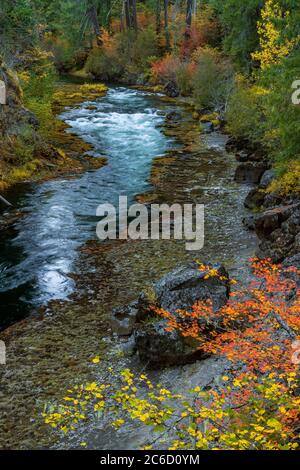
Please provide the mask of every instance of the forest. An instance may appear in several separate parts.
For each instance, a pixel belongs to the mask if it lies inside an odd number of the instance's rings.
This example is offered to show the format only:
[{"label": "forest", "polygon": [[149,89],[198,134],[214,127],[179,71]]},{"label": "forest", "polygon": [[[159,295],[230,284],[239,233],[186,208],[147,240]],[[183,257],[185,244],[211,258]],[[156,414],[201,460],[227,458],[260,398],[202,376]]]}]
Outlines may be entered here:
[{"label": "forest", "polygon": [[[300,373],[300,3],[293,0],[0,0],[0,373],[1,379],[0,449],[161,450],[237,450],[299,451]],[[119,196],[127,194],[129,203],[150,208],[154,205],[203,204],[205,209],[204,247],[196,253],[186,252],[183,236],[149,238],[141,229],[130,241],[118,228],[119,239],[97,240],[96,227],[100,215],[99,204],[108,203],[116,207]]]}]

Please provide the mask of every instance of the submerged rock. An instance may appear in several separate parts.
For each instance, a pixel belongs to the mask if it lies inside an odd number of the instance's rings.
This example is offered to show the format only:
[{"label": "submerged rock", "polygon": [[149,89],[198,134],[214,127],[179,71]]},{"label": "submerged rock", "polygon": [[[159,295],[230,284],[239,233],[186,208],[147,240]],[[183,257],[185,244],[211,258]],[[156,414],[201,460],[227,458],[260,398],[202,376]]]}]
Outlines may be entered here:
[{"label": "submerged rock", "polygon": [[121,307],[114,308],[112,312],[111,325],[112,329],[117,335],[122,336],[130,336],[134,329],[136,322],[137,315],[138,311],[137,306],[137,302],[133,302],[128,305]]},{"label": "submerged rock", "polygon": [[169,121],[173,121],[178,122],[181,118],[182,117],[181,113],[180,113],[176,111],[173,111],[169,112],[166,116],[166,120]]},{"label": "submerged rock", "polygon": [[214,126],[212,122],[201,122],[200,127],[201,131],[207,134],[212,133],[214,130]]}]

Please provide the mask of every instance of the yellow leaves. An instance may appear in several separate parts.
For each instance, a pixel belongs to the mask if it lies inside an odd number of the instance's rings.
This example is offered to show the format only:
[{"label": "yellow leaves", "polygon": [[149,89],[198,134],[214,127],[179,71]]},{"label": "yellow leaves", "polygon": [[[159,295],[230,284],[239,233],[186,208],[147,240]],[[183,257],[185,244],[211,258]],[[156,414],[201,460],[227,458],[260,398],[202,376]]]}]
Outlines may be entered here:
[{"label": "yellow leaves", "polygon": [[233,386],[237,387],[241,387],[243,384],[241,380],[235,379],[233,382]]},{"label": "yellow leaves", "polygon": [[86,391],[93,391],[98,390],[98,387],[96,383],[95,382],[93,383],[87,384],[87,386],[85,388]]},{"label": "yellow leaves", "polygon": [[80,91],[83,95],[92,94],[98,95],[102,95],[107,92],[108,88],[103,84],[98,84],[94,83],[96,84],[85,84],[80,86]]},{"label": "yellow leaves", "polygon": [[258,96],[268,96],[271,92],[270,90],[265,88],[261,86],[255,85],[254,84],[251,88],[251,92],[255,95]]},{"label": "yellow leaves", "polygon": [[139,417],[139,418],[142,422],[146,422],[149,418],[150,417],[149,413],[144,413],[146,414],[141,414]]},{"label": "yellow leaves", "polygon": [[97,356],[92,359],[92,363],[97,364],[100,362],[100,358],[101,357]]},{"label": "yellow leaves", "polygon": [[171,394],[171,392],[166,389],[161,389],[160,392],[161,395],[164,396],[170,396]]},{"label": "yellow leaves", "polygon": [[281,21],[289,16],[289,12],[283,12],[279,4],[272,0],[267,0],[264,7],[261,12],[261,21],[258,22],[257,27],[260,45],[260,50],[252,54],[252,58],[260,63],[261,68],[264,69],[279,62],[283,57],[287,56],[299,40],[299,37],[293,40],[282,39],[280,31],[276,27],[275,23]]},{"label": "yellow leaves", "polygon": [[113,423],[112,421],[112,426],[116,428],[119,428],[126,422],[122,419],[119,419],[115,420]]},{"label": "yellow leaves", "polygon": [[105,401],[100,401],[94,405],[94,411],[100,411],[104,408],[105,404]]},{"label": "yellow leaves", "polygon": [[187,431],[189,435],[192,435],[190,436],[195,437],[197,433],[195,429],[196,428],[194,428],[190,426],[191,427],[188,427]]},{"label": "yellow leaves", "polygon": [[281,423],[276,419],[274,418],[272,418],[267,421],[267,425],[276,431],[281,431],[282,427]]},{"label": "yellow leaves", "polygon": [[293,160],[286,165],[284,173],[279,177],[273,181],[267,189],[268,192],[277,192],[283,196],[295,193],[296,194],[300,194],[300,187],[299,183],[300,179],[300,161],[299,156],[296,155],[294,160]]}]

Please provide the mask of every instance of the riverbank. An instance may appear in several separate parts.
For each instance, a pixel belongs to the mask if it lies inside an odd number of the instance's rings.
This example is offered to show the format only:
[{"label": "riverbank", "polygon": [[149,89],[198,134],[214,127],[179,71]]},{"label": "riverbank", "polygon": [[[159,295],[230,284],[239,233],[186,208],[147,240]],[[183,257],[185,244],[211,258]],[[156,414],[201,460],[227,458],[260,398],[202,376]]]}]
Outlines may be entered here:
[{"label": "riverbank", "polygon": [[90,83],[82,84],[59,82],[52,97],[51,110],[44,110],[41,104],[41,109],[35,104],[32,111],[24,107],[23,94],[16,76],[2,64],[2,73],[6,77],[7,87],[7,104],[2,106],[0,117],[1,126],[2,154],[0,170],[0,189],[8,200],[10,189],[13,193],[15,184],[27,182],[46,181],[50,179],[75,175],[87,170],[99,168],[106,163],[105,157],[94,154],[92,145],[82,141],[75,135],[68,131],[68,125],[59,119],[59,115],[64,108],[105,95],[107,89],[105,85],[97,83]]},{"label": "riverbank", "polygon": [[[138,241],[100,243],[92,240],[83,246],[72,277],[76,284],[75,294],[69,302],[52,302],[45,308],[41,308],[30,317],[12,326],[2,333],[1,338],[7,343],[7,365],[1,372],[1,383],[5,384],[1,401],[4,411],[1,421],[1,447],[27,449],[53,446],[57,438],[42,421],[41,412],[45,403],[60,401],[63,392],[74,382],[80,383],[97,379],[101,365],[92,363],[92,358],[109,354],[111,341],[110,330],[110,316],[113,307],[126,304],[137,297],[141,290],[146,289],[157,279],[178,265],[195,259],[195,255],[185,251],[184,242]],[[248,187],[241,188],[233,179],[236,163],[234,156],[225,152],[225,139],[218,133],[202,136],[199,131],[199,124],[193,118],[189,110],[179,108],[173,119],[167,119],[161,130],[176,139],[176,144],[162,157],[153,160],[151,182],[153,187],[136,197],[160,202],[185,201],[207,204],[207,242],[199,257],[225,263],[233,277],[245,278],[247,261],[255,250],[255,237],[247,232],[240,222],[247,212],[242,206]],[[109,358],[121,367],[119,345]],[[169,106],[168,99],[163,106]],[[176,377],[181,371],[174,372]]]}]

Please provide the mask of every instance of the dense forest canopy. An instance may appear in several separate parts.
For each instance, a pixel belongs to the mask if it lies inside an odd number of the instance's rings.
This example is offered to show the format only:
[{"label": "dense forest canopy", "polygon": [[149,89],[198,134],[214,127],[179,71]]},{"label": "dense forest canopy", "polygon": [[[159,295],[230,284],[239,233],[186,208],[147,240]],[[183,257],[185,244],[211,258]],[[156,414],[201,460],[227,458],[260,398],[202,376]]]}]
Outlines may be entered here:
[{"label": "dense forest canopy", "polygon": [[[291,105],[291,89],[293,82],[299,78],[299,26],[300,6],[296,0],[226,0],[67,0],[22,0],[14,1],[2,0],[0,8],[0,31],[1,53],[7,65],[18,70],[22,79],[30,69],[31,83],[22,83],[29,94],[43,94],[43,81],[47,92],[55,74],[81,70],[101,80],[126,81],[130,83],[150,83],[160,85],[172,80],[183,95],[192,95],[199,106],[225,109],[229,132],[235,136],[260,142],[279,164],[280,172],[292,166],[295,171],[299,150],[299,108]],[[42,83],[39,76],[39,91],[35,85],[35,75],[43,76]],[[294,178],[287,177],[285,190],[289,190],[289,180]],[[238,112],[240,118],[237,123],[235,117]],[[286,112],[290,117],[286,123]]]}]

